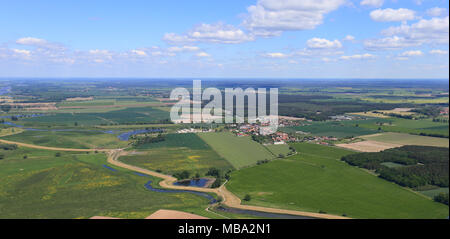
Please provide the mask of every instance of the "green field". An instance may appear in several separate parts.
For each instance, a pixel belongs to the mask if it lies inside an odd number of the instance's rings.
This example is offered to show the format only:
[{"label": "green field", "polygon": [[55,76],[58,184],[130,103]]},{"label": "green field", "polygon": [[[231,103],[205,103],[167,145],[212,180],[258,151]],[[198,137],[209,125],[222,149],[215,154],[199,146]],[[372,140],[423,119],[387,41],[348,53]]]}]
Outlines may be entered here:
[{"label": "green field", "polygon": [[207,199],[187,193],[162,193],[149,191],[143,185],[150,180],[154,181],[154,186],[158,180],[154,178],[138,176],[132,172],[116,168],[116,172],[102,166],[106,163],[106,156],[102,154],[86,154],[63,152],[60,157],[55,157],[55,152],[33,149],[20,148],[16,150],[0,150],[0,154],[4,154],[4,159],[0,160],[0,214],[2,218],[87,218],[98,215],[126,218],[143,218],[160,209],[171,209],[184,211],[211,217],[218,217],[214,214],[208,213],[204,209],[208,203]]},{"label": "green field", "polygon": [[138,148],[140,152],[121,157],[120,160],[127,163],[152,170],[159,170],[167,174],[172,174],[179,173],[185,170],[190,172],[192,176],[198,173],[203,176],[212,167],[218,168],[224,172],[232,168],[231,164],[219,155],[207,144],[199,137],[195,134],[168,134],[165,141],[156,143],[143,145]]},{"label": "green field", "polygon": [[430,190],[420,191],[419,192],[431,198],[433,198],[441,193],[447,193],[448,195],[449,191],[449,188],[448,187],[446,188],[439,188]]},{"label": "green field", "polygon": [[141,104],[158,103],[160,102],[156,100],[151,98],[145,97],[104,97],[100,98],[97,98],[92,100],[72,101],[64,101],[56,105],[59,107],[80,107],[99,106],[103,106],[122,105]]},{"label": "green field", "polygon": [[[156,123],[160,121],[169,119],[169,112],[149,107],[137,107],[98,113],[57,113],[39,117],[23,119],[23,121],[26,126],[42,125],[49,125],[53,126],[58,125],[72,126],[76,123],[80,126],[106,125],[115,124],[151,123]],[[94,112],[98,111],[96,108]]]},{"label": "green field", "polygon": [[448,206],[434,202],[409,190],[383,180],[361,169],[347,165],[339,160],[342,156],[353,152],[331,147],[304,143],[291,144],[297,149],[298,154],[285,159],[276,160],[266,164],[233,172],[227,188],[242,198],[249,193],[252,199],[248,204],[316,212],[325,212],[337,215],[344,215],[354,218],[446,218],[449,214]]},{"label": "green field", "polygon": [[381,142],[397,144],[404,145],[417,145],[426,146],[449,147],[449,139],[445,138],[430,137],[398,133],[388,132],[387,133],[383,133],[371,135],[362,136],[360,137],[369,140],[377,141]]},{"label": "green field", "polygon": [[[391,132],[405,133],[414,134],[426,133],[429,134],[440,134],[445,136],[449,136],[449,124],[447,123],[434,122],[430,119],[425,119],[415,120],[395,118],[390,118],[386,119],[372,120],[360,124],[360,127],[376,130],[380,127],[382,131]],[[383,123],[381,126],[376,123]]]},{"label": "green field", "polygon": [[254,141],[249,137],[239,137],[227,132],[222,133],[199,133],[198,135],[208,144],[221,156],[227,160],[234,168],[239,169],[247,166],[254,165],[260,160],[271,159],[275,157],[263,146],[258,143]]},{"label": "green field", "polygon": [[376,131],[372,129],[356,127],[356,125],[366,121],[344,121],[342,122],[313,122],[309,124],[311,125],[300,126],[281,128],[281,130],[289,133],[299,131],[310,133],[314,135],[321,136],[330,136],[339,138],[348,137],[354,137],[362,135],[371,134],[376,133]]},{"label": "green field", "polygon": [[211,149],[208,144],[205,143],[200,137],[195,134],[191,133],[188,133],[184,134],[169,134],[165,135],[165,140],[160,142],[141,145],[138,146],[137,149],[151,149],[165,147],[186,147],[190,149],[197,150],[207,149]]},{"label": "green field", "polygon": [[286,156],[287,154],[291,152],[291,151],[288,144],[282,144],[280,145],[266,145],[266,146],[273,155],[277,157],[280,155]]},{"label": "green field", "polygon": [[2,139],[19,142],[43,146],[53,147],[86,149],[93,148],[119,148],[127,146],[127,142],[121,141],[117,137],[117,135],[94,131],[37,131],[27,130],[21,133],[4,137]]}]

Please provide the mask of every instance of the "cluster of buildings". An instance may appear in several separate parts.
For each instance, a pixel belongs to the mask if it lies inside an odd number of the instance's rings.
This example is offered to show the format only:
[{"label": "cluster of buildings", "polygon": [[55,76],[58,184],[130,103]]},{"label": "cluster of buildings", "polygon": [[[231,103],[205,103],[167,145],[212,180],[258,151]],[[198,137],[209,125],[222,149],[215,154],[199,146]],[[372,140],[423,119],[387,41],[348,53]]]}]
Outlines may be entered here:
[{"label": "cluster of buildings", "polygon": [[[246,136],[257,135],[261,135],[260,132],[261,127],[264,127],[264,125],[252,124],[245,124],[237,127],[237,129],[231,130],[238,136]],[[277,132],[266,137],[270,138],[273,142],[275,144],[284,144],[287,142],[293,142],[297,140],[297,138],[293,137],[286,133],[282,132]]]},{"label": "cluster of buildings", "polygon": [[355,117],[347,115],[337,115],[335,116],[330,116],[331,119],[337,121],[353,120]]},{"label": "cluster of buildings", "polygon": [[334,137],[324,136],[309,136],[304,138],[304,141],[318,143],[316,144],[329,145],[328,141],[338,141],[338,138]]},{"label": "cluster of buildings", "polygon": [[260,126],[257,124],[246,124],[239,126],[237,130],[235,130],[236,135],[239,136],[257,135],[259,135]]},{"label": "cluster of buildings", "polygon": [[275,144],[285,144],[287,142],[294,142],[298,140],[296,139],[298,138],[289,136],[289,134],[282,132],[277,132],[271,136],[274,143]]},{"label": "cluster of buildings", "polygon": [[190,128],[188,129],[182,129],[177,131],[177,133],[181,133],[179,134],[186,133],[192,133],[209,132],[213,132],[213,129],[208,129],[200,128],[194,129],[196,128]]},{"label": "cluster of buildings", "polygon": [[289,120],[280,118],[279,121],[279,127],[287,127],[300,126],[304,125],[301,121],[297,120]]}]

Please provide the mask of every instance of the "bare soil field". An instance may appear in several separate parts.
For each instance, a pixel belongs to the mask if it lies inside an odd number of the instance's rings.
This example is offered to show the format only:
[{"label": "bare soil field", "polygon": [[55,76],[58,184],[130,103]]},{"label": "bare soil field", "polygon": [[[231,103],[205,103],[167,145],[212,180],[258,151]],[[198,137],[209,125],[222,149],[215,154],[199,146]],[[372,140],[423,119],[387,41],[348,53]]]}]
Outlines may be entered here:
[{"label": "bare soil field", "polygon": [[412,110],[414,108],[396,108],[391,111],[393,112],[407,112]]},{"label": "bare soil field", "polygon": [[[208,219],[208,218],[201,216],[193,214],[180,211],[173,210],[169,210],[161,209],[152,214],[145,218],[146,219]],[[102,216],[94,216],[89,219],[102,219],[100,220],[107,219],[121,219],[121,218]]]},{"label": "bare soil field", "polygon": [[208,219],[208,218],[193,214],[180,211],[170,210],[166,210],[163,209],[159,210],[144,219]]},{"label": "bare soil field", "polygon": [[65,100],[71,102],[76,101],[89,101],[94,100],[94,97],[76,97],[72,98],[68,98]]},{"label": "bare soil field", "polygon": [[402,146],[403,145],[397,144],[380,142],[376,141],[369,140],[367,141],[363,141],[354,143],[346,144],[337,144],[336,146],[347,149],[363,152],[379,152],[388,149]]},{"label": "bare soil field", "polygon": [[99,220],[108,219],[121,219],[119,218],[112,217],[100,216],[94,216],[89,219],[101,219]]},{"label": "bare soil field", "polygon": [[385,132],[371,135],[360,136],[360,137],[369,141],[375,141],[383,143],[396,144],[403,146],[404,145],[417,145],[426,146],[445,147],[449,147],[449,138],[442,138],[416,135],[400,133],[389,132]]}]

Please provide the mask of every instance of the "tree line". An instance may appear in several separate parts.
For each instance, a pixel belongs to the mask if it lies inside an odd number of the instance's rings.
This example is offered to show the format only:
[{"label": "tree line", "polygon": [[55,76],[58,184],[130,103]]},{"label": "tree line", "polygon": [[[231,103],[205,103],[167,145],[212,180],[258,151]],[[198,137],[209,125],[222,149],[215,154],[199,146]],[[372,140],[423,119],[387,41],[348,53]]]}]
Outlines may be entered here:
[{"label": "tree line", "polygon": [[[342,160],[354,166],[365,168],[371,170],[375,170],[379,177],[406,187],[415,188],[426,185],[433,185],[441,187],[449,187],[449,149],[445,148],[424,146],[404,146],[399,148],[389,149],[381,152],[373,153],[362,153],[354,154],[342,157]],[[381,163],[390,162],[400,164],[400,167],[387,167]]]}]

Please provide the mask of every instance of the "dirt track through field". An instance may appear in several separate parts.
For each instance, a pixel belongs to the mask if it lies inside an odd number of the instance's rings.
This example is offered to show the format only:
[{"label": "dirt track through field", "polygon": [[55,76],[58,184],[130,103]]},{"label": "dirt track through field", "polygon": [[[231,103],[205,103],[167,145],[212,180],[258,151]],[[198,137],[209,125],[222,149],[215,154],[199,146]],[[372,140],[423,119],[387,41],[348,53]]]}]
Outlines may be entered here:
[{"label": "dirt track through field", "polygon": [[115,166],[163,179],[160,183],[161,187],[169,189],[182,190],[196,191],[198,192],[213,193],[219,196],[223,199],[222,203],[228,207],[246,210],[280,214],[285,214],[309,217],[324,219],[349,219],[341,216],[300,211],[265,207],[245,205],[241,205],[241,200],[235,195],[226,189],[226,183],[218,188],[202,188],[172,185],[178,180],[175,177],[123,163],[118,159],[122,156],[127,155],[127,152],[122,149],[79,149],[63,148],[42,146],[23,143],[0,139],[0,143],[13,144],[24,147],[31,148],[58,151],[89,152],[93,152],[95,151],[107,153],[107,162]]},{"label": "dirt track through field", "polygon": [[113,150],[109,152],[108,159],[108,163],[112,164],[116,166],[128,169],[134,171],[163,179],[160,183],[161,187],[169,189],[182,190],[186,190],[210,193],[216,194],[223,199],[222,203],[227,206],[233,208],[255,211],[272,213],[281,214],[285,214],[301,216],[318,218],[327,219],[347,219],[349,218],[333,215],[327,214],[323,214],[308,212],[292,210],[273,208],[254,206],[246,205],[242,205],[240,199],[235,195],[226,189],[226,183],[220,187],[216,189],[210,188],[203,188],[180,186],[173,185],[173,183],[177,181],[177,179],[171,176],[159,173],[153,171],[130,165],[124,163],[118,160],[122,156],[128,154],[122,150]]}]

